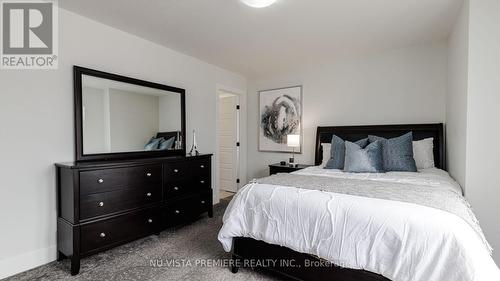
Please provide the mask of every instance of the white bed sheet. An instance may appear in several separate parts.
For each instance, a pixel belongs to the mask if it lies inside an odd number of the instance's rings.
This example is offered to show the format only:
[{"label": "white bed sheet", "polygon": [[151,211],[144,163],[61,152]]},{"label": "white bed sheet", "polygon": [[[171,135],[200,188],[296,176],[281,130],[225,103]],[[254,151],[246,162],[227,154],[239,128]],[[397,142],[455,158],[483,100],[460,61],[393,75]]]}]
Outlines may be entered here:
[{"label": "white bed sheet", "polygon": [[[500,280],[500,272],[482,241],[472,227],[459,217],[445,211],[409,203],[312,190],[308,190],[291,187],[252,183],[247,185],[238,192],[229,205],[223,219],[224,224],[219,233],[219,239],[226,251],[230,251],[233,237],[249,237],[272,244],[284,246],[299,252],[312,254],[344,267],[355,269],[362,269],[380,274],[394,281],[466,281]],[[429,185],[461,192],[459,185],[444,171],[435,168],[413,173],[358,174],[345,173],[338,170],[326,170],[315,166],[296,172],[297,174],[360,179]]]}]

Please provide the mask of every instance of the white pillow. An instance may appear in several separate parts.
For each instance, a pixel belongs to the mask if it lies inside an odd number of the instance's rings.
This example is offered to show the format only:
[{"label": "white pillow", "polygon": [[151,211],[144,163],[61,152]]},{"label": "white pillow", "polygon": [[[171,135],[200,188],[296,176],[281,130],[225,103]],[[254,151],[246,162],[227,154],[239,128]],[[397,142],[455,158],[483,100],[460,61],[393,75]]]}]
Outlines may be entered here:
[{"label": "white pillow", "polygon": [[331,156],[331,143],[321,143],[322,149],[322,160],[321,167],[325,167],[327,162],[328,162]]},{"label": "white pillow", "polygon": [[418,141],[413,141],[413,151],[414,157],[416,164],[418,170],[431,168],[435,167],[434,159],[433,146],[433,138],[428,138]]}]

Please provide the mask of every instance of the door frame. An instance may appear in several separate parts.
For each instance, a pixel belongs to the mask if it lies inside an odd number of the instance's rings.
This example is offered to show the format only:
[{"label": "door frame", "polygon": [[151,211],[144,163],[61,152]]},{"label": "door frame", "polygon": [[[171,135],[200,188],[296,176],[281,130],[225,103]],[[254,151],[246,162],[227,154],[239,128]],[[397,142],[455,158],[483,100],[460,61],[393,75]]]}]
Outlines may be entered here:
[{"label": "door frame", "polygon": [[246,184],[247,180],[246,170],[247,148],[246,142],[247,138],[247,123],[246,92],[242,90],[218,84],[217,83],[215,92],[216,102],[216,115],[217,117],[215,121],[216,125],[216,137],[215,135],[216,152],[214,156],[215,177],[214,196],[214,203],[220,201],[220,176],[219,167],[220,169],[219,160],[219,124],[218,120],[220,110],[219,107],[219,96],[220,92],[224,92],[238,96],[240,108],[239,113],[239,140],[240,144],[239,151],[239,163],[238,174],[240,181],[237,185],[237,191]]}]

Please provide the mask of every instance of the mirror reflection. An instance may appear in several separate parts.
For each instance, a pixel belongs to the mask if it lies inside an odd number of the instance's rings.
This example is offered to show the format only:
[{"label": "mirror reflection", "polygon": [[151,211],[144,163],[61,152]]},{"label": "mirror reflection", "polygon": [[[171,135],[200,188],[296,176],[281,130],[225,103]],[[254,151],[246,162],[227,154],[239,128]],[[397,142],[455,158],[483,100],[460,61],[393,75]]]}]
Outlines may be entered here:
[{"label": "mirror reflection", "polygon": [[181,118],[181,96],[177,93],[112,80],[82,75],[82,108],[83,150],[84,154],[91,154],[127,152],[182,149]]}]

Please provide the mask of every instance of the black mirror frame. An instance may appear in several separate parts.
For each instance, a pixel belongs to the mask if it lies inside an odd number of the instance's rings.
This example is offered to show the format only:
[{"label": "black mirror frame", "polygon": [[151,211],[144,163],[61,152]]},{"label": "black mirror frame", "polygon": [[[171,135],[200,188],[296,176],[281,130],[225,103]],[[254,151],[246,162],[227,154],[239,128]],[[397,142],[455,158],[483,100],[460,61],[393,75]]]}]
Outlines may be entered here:
[{"label": "black mirror frame", "polygon": [[[90,69],[78,66],[73,66],[74,78],[74,109],[76,152],[76,162],[88,161],[111,160],[125,159],[142,158],[164,157],[173,156],[186,156],[186,130],[185,126],[186,122],[185,115],[185,89],[160,84],[123,76]],[[112,80],[152,88],[178,93],[181,98],[181,122],[182,150],[143,151],[133,152],[106,153],[98,154],[84,154],[83,149],[83,134],[82,111],[82,76],[85,75]]]}]

